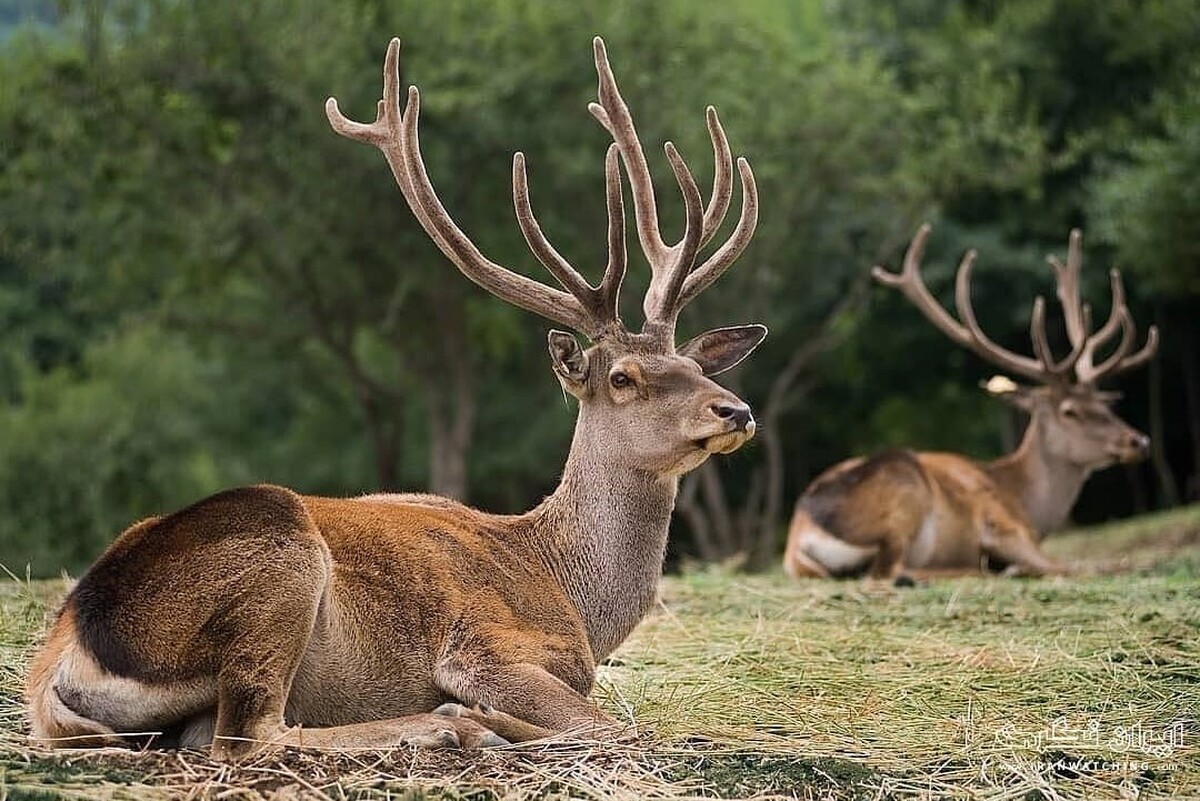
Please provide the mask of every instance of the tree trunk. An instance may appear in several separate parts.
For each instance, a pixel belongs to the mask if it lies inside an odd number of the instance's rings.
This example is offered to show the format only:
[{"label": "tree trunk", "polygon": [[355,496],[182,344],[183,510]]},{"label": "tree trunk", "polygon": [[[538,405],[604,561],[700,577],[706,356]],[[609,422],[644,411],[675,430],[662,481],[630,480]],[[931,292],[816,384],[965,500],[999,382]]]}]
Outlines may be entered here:
[{"label": "tree trunk", "polygon": [[475,401],[469,368],[458,365],[450,369],[449,386],[433,387],[428,394],[430,433],[430,472],[429,489],[432,493],[466,501],[469,481],[468,462],[475,411]]},{"label": "tree trunk", "polygon": [[1178,488],[1165,456],[1162,387],[1163,380],[1161,360],[1153,359],[1150,362],[1150,420],[1151,460],[1159,485],[1159,506],[1163,508],[1176,506],[1179,502]]},{"label": "tree trunk", "polygon": [[438,358],[422,362],[423,382],[427,389],[427,398],[430,444],[429,490],[433,493],[463,501],[467,499],[469,484],[468,468],[476,408],[474,367],[467,341],[466,316],[461,294],[455,289],[446,288],[435,296],[434,320],[437,326]]},{"label": "tree trunk", "polygon": [[1186,481],[1186,494],[1189,500],[1200,500],[1200,350],[1197,346],[1197,333],[1189,330],[1192,326],[1182,326],[1182,330],[1189,331],[1183,342],[1183,379],[1192,453],[1191,472]]},{"label": "tree trunk", "polygon": [[706,562],[715,562],[720,560],[721,556],[714,541],[708,517],[698,496],[699,477],[693,472],[684,478],[677,501],[676,508],[688,523],[693,542],[699,552],[700,558]]},{"label": "tree trunk", "polygon": [[388,403],[361,382],[356,382],[355,389],[374,457],[376,480],[376,488],[382,492],[400,489],[399,462],[400,449],[403,436],[403,418],[398,409],[380,409]]},{"label": "tree trunk", "polygon": [[753,570],[764,568],[774,558],[777,534],[780,523],[784,500],[786,470],[784,462],[783,444],[779,429],[779,414],[773,409],[764,417],[762,432],[764,455],[763,497],[760,510],[752,524],[753,538],[749,547],[748,567]]}]

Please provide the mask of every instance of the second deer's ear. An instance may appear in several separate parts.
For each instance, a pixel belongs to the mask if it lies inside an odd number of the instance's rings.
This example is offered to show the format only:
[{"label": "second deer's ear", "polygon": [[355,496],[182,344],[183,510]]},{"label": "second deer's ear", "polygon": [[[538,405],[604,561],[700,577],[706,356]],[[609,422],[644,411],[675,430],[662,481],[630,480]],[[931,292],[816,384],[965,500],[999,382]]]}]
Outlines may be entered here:
[{"label": "second deer's ear", "polygon": [[1017,384],[1005,376],[997,375],[983,382],[979,385],[992,396],[1000,399],[1018,408],[1031,413],[1033,409],[1034,399],[1033,391],[1029,388]]},{"label": "second deer's ear", "polygon": [[698,363],[706,376],[716,375],[735,366],[748,356],[763,340],[767,334],[767,328],[759,323],[711,330],[695,337],[678,348],[676,354],[692,359]]},{"label": "second deer's ear", "polygon": [[579,397],[585,388],[588,371],[588,356],[572,334],[559,330],[551,329],[548,335],[548,343],[553,369],[566,390]]}]

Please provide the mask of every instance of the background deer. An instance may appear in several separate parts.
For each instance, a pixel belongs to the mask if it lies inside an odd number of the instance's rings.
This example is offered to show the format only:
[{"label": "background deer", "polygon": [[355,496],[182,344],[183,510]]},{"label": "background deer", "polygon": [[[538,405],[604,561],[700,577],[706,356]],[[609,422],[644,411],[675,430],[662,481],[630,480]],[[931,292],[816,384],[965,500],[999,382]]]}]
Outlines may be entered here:
[{"label": "background deer", "polygon": [[[679,310],[722,275],[749,242],[757,221],[757,193],[749,164],[738,159],[743,195],[741,215],[729,238],[698,265],[698,253],[721,225],[732,196],[732,160],[724,132],[711,106],[706,115],[715,156],[714,187],[706,208],[688,167],[670,142],[664,147],[683,196],[687,222],[681,240],[668,246],[660,232],[650,173],[630,115],[598,38],[594,44],[600,98],[589,109],[615,140],[607,152],[608,260],[600,285],[592,286],[547,242],[531,210],[523,155],[513,157],[513,193],[518,223],[532,251],[566,291],[529,279],[488,260],[449,217],[427,176],[418,141],[419,94],[411,87],[403,113],[399,104],[398,39],[389,45],[376,121],[367,125],[348,120],[331,97],[325,110],[337,133],[381,148],[415,217],[459,271],[498,297],[584,334],[593,342],[586,351],[569,332],[549,332],[552,367],[562,387],[580,401],[577,423],[560,486],[530,513],[494,516],[433,495],[375,495],[352,499],[305,497],[280,487],[258,486],[225,491],[178,512],[138,523],[120,536],[72,589],[33,665],[27,691],[33,736],[55,744],[88,745],[116,742],[122,732],[166,731],[182,747],[212,744],[215,757],[237,757],[265,744],[328,747],[378,747],[404,743],[476,746],[610,726],[615,722],[588,699],[596,664],[623,641],[655,599],[679,477],[715,453],[731,453],[754,435],[755,425],[747,405],[709,378],[745,358],[767,333],[756,325],[714,330],[674,347]],[[641,331],[627,330],[618,314],[618,293],[627,266],[621,161],[632,185],[638,236],[652,271]]]},{"label": "background deer", "polygon": [[[1066,357],[1056,361],[1047,342],[1044,298],[1037,297],[1032,312],[1031,337],[1036,359],[1011,352],[991,341],[979,327],[970,298],[970,276],[976,253],[969,250],[958,267],[955,298],[960,321],[948,314],[926,288],[919,267],[931,227],[923,225],[910,243],[900,274],[876,266],[872,273],[879,282],[898,289],[947,337],[1003,369],[1039,383],[1034,387],[1021,387],[1005,377],[993,377],[984,388],[1030,414],[1030,423],[1016,451],[986,464],[952,453],[896,451],[847,460],[829,469],[812,482],[797,503],[789,528],[783,568],[794,577],[835,577],[865,574],[878,578],[978,571],[989,566],[1027,575],[1064,572],[1038,545],[1044,533],[1063,525],[1090,472],[1115,463],[1137,461],[1148,455],[1149,439],[1120,420],[1109,407],[1117,395],[1097,390],[1097,382],[1147,362],[1157,349],[1158,333],[1152,326],[1143,348],[1131,354],[1136,335],[1118,270],[1111,270],[1112,308],[1106,324],[1092,333],[1089,308],[1080,301],[1079,274],[1082,262],[1081,232],[1072,230],[1066,264],[1051,257],[1072,350]],[[1121,339],[1109,357],[1097,365],[1096,353],[1120,331]]]}]

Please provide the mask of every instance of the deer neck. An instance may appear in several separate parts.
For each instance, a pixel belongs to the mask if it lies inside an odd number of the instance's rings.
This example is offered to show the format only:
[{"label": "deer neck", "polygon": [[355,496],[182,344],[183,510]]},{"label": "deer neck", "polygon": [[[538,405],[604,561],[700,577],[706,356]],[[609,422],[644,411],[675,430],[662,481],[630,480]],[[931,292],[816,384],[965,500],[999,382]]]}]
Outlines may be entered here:
[{"label": "deer neck", "polygon": [[664,559],[670,518],[677,494],[678,478],[659,476],[623,463],[622,453],[603,440],[602,432],[590,425],[585,410],[581,410],[563,476],[557,490],[526,516],[531,547],[562,586],[583,620],[595,660],[601,660],[622,642],[654,604]]},{"label": "deer neck", "polygon": [[1019,446],[1014,452],[987,465],[987,471],[999,486],[1019,502],[1026,517],[1040,536],[1064,526],[1091,470],[1049,453],[1036,416],[1030,422]]}]

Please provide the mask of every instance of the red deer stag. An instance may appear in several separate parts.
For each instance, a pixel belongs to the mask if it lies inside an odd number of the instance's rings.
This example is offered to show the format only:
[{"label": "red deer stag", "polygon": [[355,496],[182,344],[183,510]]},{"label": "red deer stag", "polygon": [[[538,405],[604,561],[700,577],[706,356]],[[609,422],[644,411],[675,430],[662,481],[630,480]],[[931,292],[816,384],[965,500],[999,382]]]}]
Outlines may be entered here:
[{"label": "red deer stag", "polygon": [[[1147,362],[1157,349],[1157,330],[1151,327],[1144,347],[1131,354],[1136,335],[1118,270],[1111,270],[1112,308],[1107,322],[1093,334],[1088,307],[1081,303],[1079,281],[1082,256],[1081,232],[1071,231],[1066,264],[1051,257],[1072,351],[1056,361],[1046,340],[1044,299],[1038,296],[1032,309],[1031,336],[1036,359],[1011,352],[991,341],[979,327],[970,299],[970,276],[976,253],[970,250],[958,267],[955,298],[960,321],[948,314],[926,288],[919,270],[930,228],[925,224],[912,239],[899,274],[875,266],[873,276],[883,284],[899,289],[946,337],[1005,370],[1039,383],[1037,387],[1021,387],[1001,375],[987,382],[984,388],[1028,413],[1031,420],[1017,451],[985,464],[954,453],[894,451],[840,462],[813,481],[798,501],[789,528],[783,568],[794,577],[845,577],[865,574],[883,580],[1003,569],[1012,574],[1040,575],[1066,572],[1039,547],[1043,534],[1063,525],[1090,472],[1112,464],[1140,460],[1148,453],[1149,439],[1120,420],[1109,407],[1116,395],[1097,390],[1098,381]],[[1121,331],[1121,339],[1109,357],[1097,365],[1095,353]]]},{"label": "red deer stag", "polygon": [[[650,171],[600,38],[593,42],[600,97],[589,109],[614,139],[605,157],[609,256],[602,280],[594,287],[549,244],[531,210],[522,153],[513,158],[516,218],[531,250],[566,291],[535,281],[488,260],[451,219],[429,180],[418,142],[419,94],[413,86],[401,111],[397,39],[391,42],[385,59],[383,96],[374,122],[362,125],[344,117],[331,97],[325,110],[336,133],[381,149],[411,210],[448,259],[466,276],[499,298],[584,334],[593,343],[585,350],[571,333],[549,332],[551,365],[559,382],[579,403],[577,423],[559,487],[538,506],[522,515],[493,515],[429,495],[373,495],[352,499],[311,498],[271,485],[228,490],[178,512],[137,523],[118,538],[72,589],[32,667],[27,694],[33,737],[53,744],[93,745],[119,742],[121,733],[163,731],[182,747],[208,745],[217,758],[237,758],[263,747],[374,748],[399,744],[480,746],[566,732],[601,734],[617,723],[588,698],[596,664],[621,643],[654,603],[679,477],[716,453],[731,453],[752,437],[756,427],[747,404],[709,378],[743,360],[767,333],[761,325],[716,329],[675,347],[675,328],[680,309],[721,276],[749,242],[757,221],[757,193],[749,164],[738,159],[743,195],[742,213],[729,238],[701,262],[697,256],[722,223],[732,195],[732,157],[718,117],[710,106],[706,120],[715,156],[714,189],[706,208],[691,173],[671,143],[664,146],[687,209],[683,238],[669,246],[661,235]],[[621,161],[632,186],[638,236],[652,271],[641,332],[627,330],[618,315],[618,295],[627,264]]]}]

